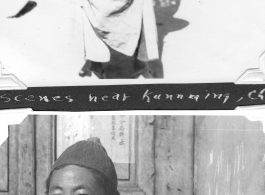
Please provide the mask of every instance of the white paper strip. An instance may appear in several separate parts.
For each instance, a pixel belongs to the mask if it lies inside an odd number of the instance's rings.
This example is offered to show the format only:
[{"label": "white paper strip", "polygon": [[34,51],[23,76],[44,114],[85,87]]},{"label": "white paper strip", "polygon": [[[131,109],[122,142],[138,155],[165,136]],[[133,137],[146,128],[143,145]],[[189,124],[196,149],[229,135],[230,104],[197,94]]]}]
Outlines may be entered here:
[{"label": "white paper strip", "polygon": [[6,139],[7,139],[8,135],[8,125],[15,124],[20,124],[25,118],[25,117],[33,110],[29,108],[25,109],[19,109],[1,110],[0,113],[0,144],[1,146]]}]

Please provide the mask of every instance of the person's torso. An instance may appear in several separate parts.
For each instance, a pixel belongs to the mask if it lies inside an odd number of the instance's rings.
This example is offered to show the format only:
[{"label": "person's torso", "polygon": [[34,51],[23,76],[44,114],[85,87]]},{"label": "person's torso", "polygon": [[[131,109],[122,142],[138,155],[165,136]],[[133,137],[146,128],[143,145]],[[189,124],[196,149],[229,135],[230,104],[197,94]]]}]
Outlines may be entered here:
[{"label": "person's torso", "polygon": [[97,0],[84,0],[88,2],[83,5],[86,12],[88,18],[94,29],[97,33],[100,38],[107,44],[114,49],[123,53],[127,55],[133,55],[137,46],[139,40],[142,24],[143,0],[135,0],[131,1],[125,0],[107,0],[103,1]]}]

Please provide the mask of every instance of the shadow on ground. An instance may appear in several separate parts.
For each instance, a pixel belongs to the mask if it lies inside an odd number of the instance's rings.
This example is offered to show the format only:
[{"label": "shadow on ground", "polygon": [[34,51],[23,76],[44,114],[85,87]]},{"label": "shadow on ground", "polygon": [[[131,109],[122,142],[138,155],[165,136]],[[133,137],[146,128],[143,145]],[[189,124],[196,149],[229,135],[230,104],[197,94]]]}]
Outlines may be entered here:
[{"label": "shadow on ground", "polygon": [[[169,33],[177,31],[182,29],[189,25],[189,22],[182,19],[174,18],[174,16],[179,9],[181,0],[154,0],[155,6],[154,4],[158,34],[159,54],[159,58],[160,59],[148,62],[148,66],[150,69],[150,74],[153,75],[149,77],[144,76],[144,78],[164,78],[163,65],[161,59],[163,51],[164,43],[164,39]],[[102,65],[94,64],[100,73],[96,74],[99,78],[103,77],[101,74],[106,70],[115,74],[110,77],[113,78],[124,78],[126,73],[121,71],[118,75],[117,70],[122,70],[122,67],[127,66],[125,71],[129,72],[129,66],[133,67],[133,57],[122,57],[119,55],[111,55],[117,57],[116,61],[114,59],[107,63],[104,63],[104,67],[102,70],[98,68]],[[96,71],[96,70],[90,68],[92,67],[90,62],[86,62],[79,74],[81,77],[87,76],[91,76],[91,70]],[[120,63],[121,67],[118,67]],[[103,74],[108,74],[106,72]]]},{"label": "shadow on ground", "polygon": [[164,0],[155,0],[155,13],[157,22],[158,36],[159,46],[159,50],[160,62],[156,62],[154,61],[152,65],[153,67],[153,71],[157,73],[159,78],[163,78],[164,77],[163,72],[163,66],[161,61],[162,53],[163,53],[164,39],[170,32],[173,32],[178,31],[188,26],[189,22],[185,20],[177,18],[174,18],[174,16],[177,12],[179,9],[181,4],[181,0],[170,0],[172,1]]}]

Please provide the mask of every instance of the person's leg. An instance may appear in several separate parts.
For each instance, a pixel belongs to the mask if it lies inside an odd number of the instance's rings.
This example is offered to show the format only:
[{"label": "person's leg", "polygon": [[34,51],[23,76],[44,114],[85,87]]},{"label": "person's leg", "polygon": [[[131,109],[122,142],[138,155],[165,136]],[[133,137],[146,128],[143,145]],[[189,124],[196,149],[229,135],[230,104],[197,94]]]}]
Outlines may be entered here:
[{"label": "person's leg", "polygon": [[88,76],[91,77],[92,73],[92,72],[100,79],[135,79],[141,76],[141,75],[145,78],[159,78],[152,69],[152,65],[153,65],[158,62],[154,61],[143,61],[136,58],[136,54],[135,56],[127,56],[116,51],[110,48],[111,52],[111,59],[110,61],[105,63],[95,62],[88,60],[86,62],[78,74],[82,77]]},{"label": "person's leg", "polygon": [[90,70],[91,62],[90,60],[86,60],[85,64],[84,65],[80,71],[79,72],[79,76],[83,77],[87,76],[91,77],[91,75],[92,75]]},{"label": "person's leg", "polygon": [[111,48],[109,48],[111,53],[111,58],[109,62],[103,63],[102,64],[106,79],[131,79],[135,78],[133,74],[134,74],[134,64],[135,58],[132,56],[127,56]]},{"label": "person's leg", "polygon": [[149,66],[149,68],[153,76],[153,78],[164,78],[163,68],[162,61],[159,59],[151,61],[148,62]]},{"label": "person's leg", "polygon": [[104,72],[102,67],[102,63],[98,62],[94,62],[89,60],[88,59],[82,68],[79,73],[79,76],[83,77],[87,76],[90,77],[92,76],[92,71],[98,78],[103,79],[104,77]]},{"label": "person's leg", "polygon": [[145,78],[154,78],[149,66],[149,62],[143,61],[136,59],[134,65],[134,69],[135,71],[134,76],[137,78],[141,76],[141,75]]},{"label": "person's leg", "polygon": [[138,67],[147,67],[145,72],[142,69],[142,74],[144,77],[145,78],[162,78],[164,77],[163,72],[163,67],[162,63],[160,59],[152,60],[149,59],[147,51],[145,35],[144,31],[144,27],[142,27],[141,35],[139,41],[138,46],[136,50],[136,54],[135,55],[137,59],[135,65],[137,70]]}]

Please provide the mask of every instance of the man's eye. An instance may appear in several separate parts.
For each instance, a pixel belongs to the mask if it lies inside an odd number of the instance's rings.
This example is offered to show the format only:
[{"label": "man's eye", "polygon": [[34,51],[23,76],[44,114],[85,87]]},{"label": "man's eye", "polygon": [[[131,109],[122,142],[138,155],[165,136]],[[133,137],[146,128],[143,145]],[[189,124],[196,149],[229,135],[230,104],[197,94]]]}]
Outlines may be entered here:
[{"label": "man's eye", "polygon": [[91,195],[87,192],[76,192],[75,195]]},{"label": "man's eye", "polygon": [[61,192],[56,192],[54,193],[50,194],[52,195],[63,195],[63,193]]},{"label": "man's eye", "polygon": [[91,193],[86,190],[79,190],[75,192],[74,195],[91,195]]}]

